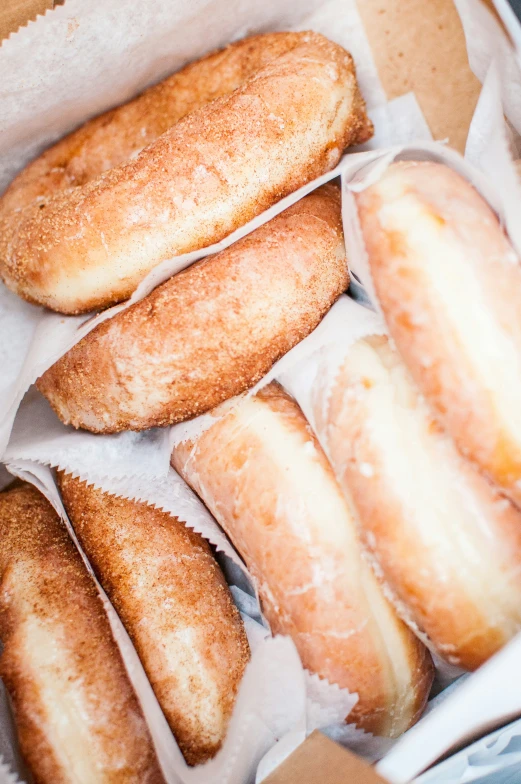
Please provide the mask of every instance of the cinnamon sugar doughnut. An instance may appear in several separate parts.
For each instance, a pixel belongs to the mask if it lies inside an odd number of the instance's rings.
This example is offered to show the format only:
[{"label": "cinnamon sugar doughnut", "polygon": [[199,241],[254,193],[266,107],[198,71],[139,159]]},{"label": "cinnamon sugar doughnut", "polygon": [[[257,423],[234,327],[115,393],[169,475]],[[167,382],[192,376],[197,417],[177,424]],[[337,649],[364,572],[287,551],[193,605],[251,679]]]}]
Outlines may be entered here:
[{"label": "cinnamon sugar doughnut", "polygon": [[521,265],[496,216],[477,192],[462,177],[444,165],[428,162],[402,162],[391,165],[380,180],[356,196],[375,289],[391,335],[410,372],[461,451],[517,502],[521,502],[521,407],[518,402],[521,385]]},{"label": "cinnamon sugar doughnut", "polygon": [[163,780],[144,718],[121,658],[95,585],[59,518],[48,502],[31,486],[23,484],[0,494],[0,632],[3,648],[0,660],[0,673],[10,695],[22,754],[37,784],[162,784]]},{"label": "cinnamon sugar doughnut", "polygon": [[[345,147],[365,140],[373,133],[357,85],[352,57],[345,50],[314,32],[259,36],[189,67],[169,83],[143,95],[138,101],[99,118],[43,156],[13,182],[0,207],[0,270],[5,284],[25,298],[64,313],[81,313],[126,299],[151,269],[169,257],[202,248],[220,240],[284,196],[336,165]],[[142,141],[149,142],[140,152],[143,115],[153,115]],[[166,112],[163,106],[179,88],[181,95]],[[196,92],[188,98],[191,84]]]},{"label": "cinnamon sugar doughnut", "polygon": [[344,492],[359,521],[362,536],[381,574],[408,619],[428,635],[440,655],[452,663],[474,671],[521,630],[521,512],[498,492],[458,452],[449,436],[437,425],[399,357],[384,335],[361,339],[351,346],[330,389],[317,385],[312,400],[317,431]]},{"label": "cinnamon sugar doughnut", "polygon": [[126,429],[138,430],[177,422],[203,412],[254,385],[279,358],[315,328],[324,314],[349,283],[341,223],[339,188],[328,183],[223,252],[189,267],[153,291],[148,297],[95,328],[41,377],[37,385],[64,422],[96,432],[115,432]]},{"label": "cinnamon sugar doughnut", "polygon": [[138,653],[156,696],[188,764],[193,765],[203,763],[216,754],[224,738],[242,676],[249,657],[249,648],[242,621],[223,576],[205,540],[167,513],[142,503],[112,496],[68,474],[60,473],[58,480],[64,504],[79,540],[101,584],[119,615]]},{"label": "cinnamon sugar doughnut", "polygon": [[218,421],[196,439],[175,446],[171,463],[195,490],[231,538],[257,582],[264,613],[274,632],[292,636],[305,668],[359,695],[359,701],[347,719],[374,733],[395,737],[404,731],[419,717],[428,695],[432,679],[432,664],[428,652],[399,618],[387,600],[362,553],[354,521],[327,460],[297,404],[276,384],[271,384],[256,395],[227,402],[215,411]]}]

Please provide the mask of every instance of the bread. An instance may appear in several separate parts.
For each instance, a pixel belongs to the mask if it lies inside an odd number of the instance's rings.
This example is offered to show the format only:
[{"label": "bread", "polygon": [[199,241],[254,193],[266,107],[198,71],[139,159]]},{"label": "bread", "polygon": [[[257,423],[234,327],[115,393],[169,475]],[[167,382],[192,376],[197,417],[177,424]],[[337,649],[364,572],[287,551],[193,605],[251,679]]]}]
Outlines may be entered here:
[{"label": "bread", "polygon": [[3,648],[0,660],[0,674],[10,695],[22,754],[32,773],[36,784],[144,784],[159,784],[163,782],[147,727],[114,639],[96,587],[60,520],[50,504],[31,486],[24,484],[0,494],[0,634]]},{"label": "bread", "polygon": [[502,496],[459,454],[450,438],[442,431],[415,387],[402,361],[385,336],[363,338],[351,346],[330,390],[318,384],[312,402],[317,431],[350,506],[355,510],[363,539],[385,584],[389,587],[403,616],[426,633],[440,655],[451,663],[470,670],[476,669],[521,630],[521,512]]},{"label": "bread", "polygon": [[222,744],[240,683],[249,655],[249,648],[242,621],[223,576],[205,540],[170,515],[146,504],[112,496],[68,474],[60,473],[58,479],[64,504],[79,540],[103,587],[119,615],[138,653],[156,696],[188,764],[200,764],[213,757]]},{"label": "bread", "polygon": [[415,381],[432,406],[439,420],[452,436],[461,452],[516,502],[521,501],[521,408],[518,402],[518,390],[521,386],[521,313],[517,295],[521,288],[521,269],[518,259],[497,218],[478,193],[459,175],[444,165],[428,162],[401,162],[391,166],[380,180],[357,195],[357,203],[375,289],[392,338]]},{"label": "bread", "polygon": [[[69,315],[106,307],[127,298],[149,271],[167,258],[206,247],[220,240],[289,193],[335,166],[346,146],[368,139],[371,129],[357,85],[352,57],[343,49],[315,32],[291,34],[284,52],[272,57],[251,74],[245,67],[245,80],[236,89],[187,114],[133,157],[78,186],[59,188],[31,201],[19,211],[4,206],[0,229],[0,272],[6,285],[28,300]],[[214,62],[217,71],[227,74],[227,58]],[[128,110],[122,110],[122,123],[134,124]],[[75,145],[71,142],[65,156],[67,166]],[[251,56],[247,45],[240,51],[247,61]],[[263,37],[258,37],[251,46],[263,47]],[[192,67],[191,76],[197,85],[197,66]],[[105,141],[111,157],[112,140]],[[279,48],[268,43],[274,55]],[[143,110],[140,104],[137,113],[140,118]]]},{"label": "bread", "polygon": [[195,490],[231,538],[257,583],[262,607],[273,633],[291,635],[306,669],[359,695],[359,701],[347,720],[373,733],[397,737],[419,717],[428,695],[433,673],[429,653],[397,616],[383,594],[368,564],[364,559],[353,519],[327,460],[297,404],[274,382],[255,395],[228,402],[213,412],[218,421],[195,440],[176,445],[172,454],[172,464]]},{"label": "bread", "polygon": [[96,432],[113,432],[167,425],[195,416],[254,385],[270,369],[274,362],[314,329],[334,301],[349,284],[341,224],[339,188],[328,183],[223,252],[188,268],[153,291],[148,297],[95,328],[38,380],[38,387],[64,422]]}]

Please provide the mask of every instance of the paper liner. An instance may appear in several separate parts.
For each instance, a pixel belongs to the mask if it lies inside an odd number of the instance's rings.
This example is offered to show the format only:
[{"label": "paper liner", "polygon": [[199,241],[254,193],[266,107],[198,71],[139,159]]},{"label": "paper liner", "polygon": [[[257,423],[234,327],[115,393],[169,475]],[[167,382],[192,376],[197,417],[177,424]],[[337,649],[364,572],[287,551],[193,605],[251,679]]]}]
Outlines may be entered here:
[{"label": "paper liner", "polygon": [[[196,768],[188,768],[158,704],[133,645],[115,611],[97,580],[80,546],[65,512],[51,471],[48,467],[25,461],[19,461],[9,466],[13,474],[35,485],[49,500],[63,520],[97,586],[110,622],[111,628],[146,718],[166,781],[208,784],[242,784],[252,778],[259,760],[277,740],[293,730],[296,725],[305,727],[308,704],[306,685],[307,677],[292,641],[288,638],[269,636],[255,618],[245,614],[249,603],[244,599],[238,603],[243,616],[252,654],[239,690],[238,698],[223,747],[213,760]],[[315,724],[348,712],[356,700],[356,696],[350,695],[335,687],[332,706],[314,707]],[[328,697],[327,684],[314,685],[313,698],[323,701]],[[240,589],[234,589],[234,596],[240,598]]]},{"label": "paper liner", "polygon": [[[289,0],[270,0],[258,5],[246,0],[236,0],[232,10],[224,0],[196,0],[187,22],[185,3],[180,0],[156,0],[153,13],[146,4],[136,4],[126,0],[113,0],[110,15],[99,14],[97,0],[69,0],[17,33],[0,48],[0,70],[7,75],[0,98],[0,115],[6,123],[0,134],[0,190],[17,171],[48,144],[88,118],[138,93],[141,89],[208,51],[252,32],[279,29],[316,29],[352,51],[360,71],[360,84],[378,128],[377,137],[364,148],[406,142],[431,136],[415,98],[409,94],[387,105],[355,0],[306,0],[296,5]],[[164,261],[147,276],[128,301],[93,317],[85,316],[67,317],[27,305],[17,305],[17,324],[24,324],[24,343],[22,351],[11,345],[10,333],[0,331],[0,358],[4,353],[11,377],[0,393],[0,457],[4,450],[18,406],[29,386],[91,329],[147,295],[152,289],[193,262],[229,246],[335,175],[330,173],[287,198],[216,245]],[[0,314],[9,296],[0,284]],[[121,68],[121,62],[132,62],[132,68]]]},{"label": "paper liner", "polygon": [[480,0],[454,0],[456,5],[464,30],[470,66],[477,78],[483,83],[493,61],[496,61],[501,78],[499,93],[506,115],[521,134],[521,73],[515,52],[501,27],[492,13]]},{"label": "paper liner", "polygon": [[[455,0],[464,29],[471,68],[484,85],[470,127],[464,156],[489,176],[501,189],[503,211],[502,215],[507,230],[517,249],[521,249],[521,223],[519,219],[519,205],[521,201],[521,183],[513,165],[515,159],[521,156],[521,61],[498,22],[486,7],[478,0]],[[521,34],[521,27],[516,19],[518,38]],[[509,119],[513,126],[505,124],[504,113]]]},{"label": "paper liner", "polygon": [[503,206],[503,217],[506,229],[517,249],[521,248],[521,222],[519,218],[519,205],[521,201],[521,181],[514,165],[515,158],[521,156],[521,143],[516,150],[515,140],[504,119],[501,97],[501,73],[497,61],[493,61],[487,73],[470,129],[465,152],[466,159],[478,167],[494,181],[500,184]]},{"label": "paper liner", "polygon": [[167,476],[170,455],[168,430],[157,428],[137,433],[129,431],[101,437],[63,425],[54,413],[45,398],[33,387],[25,396],[12,433],[11,441],[4,455],[5,462],[15,459],[32,460],[56,467],[73,466],[76,472],[88,477],[92,474],[96,477],[110,476],[114,480],[135,477],[150,480],[163,478]]},{"label": "paper liner", "polygon": [[477,741],[449,758],[415,780],[416,784],[466,784],[477,781],[482,782],[487,781],[491,784],[515,784],[519,779],[519,771],[521,767],[521,722],[519,720]]}]

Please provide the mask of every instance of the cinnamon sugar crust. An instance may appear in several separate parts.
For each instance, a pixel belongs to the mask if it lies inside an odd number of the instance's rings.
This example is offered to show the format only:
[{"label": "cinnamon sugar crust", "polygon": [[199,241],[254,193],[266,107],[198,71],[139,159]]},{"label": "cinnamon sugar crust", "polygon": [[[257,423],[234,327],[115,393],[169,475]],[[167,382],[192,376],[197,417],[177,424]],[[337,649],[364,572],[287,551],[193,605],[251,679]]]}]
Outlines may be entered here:
[{"label": "cinnamon sugar crust", "polygon": [[138,653],[156,696],[188,764],[193,765],[203,763],[216,754],[224,739],[244,670],[249,659],[249,647],[242,621],[223,576],[205,540],[169,514],[143,503],[113,496],[68,474],[59,473],[59,484],[65,506],[81,544],[103,587],[118,613]]},{"label": "cinnamon sugar crust", "polygon": [[55,511],[42,495],[31,486],[23,484],[0,494],[0,634],[4,648],[0,658],[0,672],[11,698],[22,753],[38,784],[74,784],[79,781],[95,784],[162,784],[163,780],[144,718],[127,674],[95,585]]},{"label": "cinnamon sugar crust", "polygon": [[[214,60],[194,64],[168,88],[157,88],[134,103],[98,120],[46,155],[47,159],[14,182],[0,206],[0,272],[5,283],[24,298],[64,313],[81,313],[126,299],[150,270],[166,258],[202,248],[220,240],[291,192],[335,166],[346,146],[367,140],[373,131],[358,89],[352,55],[315,32],[267,36],[267,54],[256,52],[266,44],[264,35],[213,56]],[[170,119],[175,123],[138,152],[134,130],[126,142],[122,127],[138,123],[156,101],[162,107],[166,96],[176,92],[175,84],[184,83],[185,91]],[[224,94],[211,100],[221,68]],[[120,148],[131,157],[109,168],[118,157],[111,148]],[[185,96],[192,78],[199,91],[192,101]],[[165,123],[158,119],[152,123],[151,137],[162,130]],[[203,86],[213,61],[216,71],[212,81]],[[92,153],[92,168],[84,159]],[[43,193],[37,193],[41,176]],[[106,158],[99,152],[109,148]],[[55,155],[59,166],[51,166]]]},{"label": "cinnamon sugar crust", "polygon": [[202,413],[254,385],[277,360],[313,330],[349,282],[343,239],[339,188],[328,183],[229,248],[188,268],[155,289],[148,297],[95,328],[41,377],[37,385],[64,422],[96,432],[118,432],[172,424]]}]

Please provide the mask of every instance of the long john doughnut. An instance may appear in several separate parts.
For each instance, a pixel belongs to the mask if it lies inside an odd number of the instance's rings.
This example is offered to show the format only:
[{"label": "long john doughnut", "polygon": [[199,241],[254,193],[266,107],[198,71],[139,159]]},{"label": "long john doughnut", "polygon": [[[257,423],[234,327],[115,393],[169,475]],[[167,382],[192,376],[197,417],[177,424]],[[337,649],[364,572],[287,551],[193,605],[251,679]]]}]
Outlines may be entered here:
[{"label": "long john doughnut", "polygon": [[364,561],[354,521],[328,462],[297,404],[274,383],[254,396],[229,401],[215,411],[218,421],[196,439],[175,446],[171,463],[200,496],[236,545],[258,584],[263,610],[274,632],[292,636],[305,667],[359,695],[359,701],[347,719],[370,731],[395,738],[418,719],[427,698],[432,680],[432,664],[428,652],[399,618],[384,596],[369,564]]},{"label": "long john doughnut", "polygon": [[252,386],[269,370],[276,360],[312,331],[349,282],[340,215],[340,195],[337,186],[325,185],[226,250],[186,269],[153,291],[148,297],[95,328],[41,377],[37,385],[64,422],[96,432],[113,432],[172,424],[205,411]]},{"label": "long john doughnut", "polygon": [[113,496],[68,474],[59,473],[58,480],[64,504],[79,540],[103,587],[119,615],[137,651],[158,700],[188,764],[200,764],[214,756],[223,742],[241,679],[249,657],[249,648],[242,621],[223,576],[205,540],[168,514],[143,503]]},{"label": "long john doughnut", "polygon": [[21,750],[38,784],[162,784],[163,778],[158,766],[148,729],[115,642],[97,590],[65,528],[46,499],[32,487],[25,484],[0,494],[0,633],[3,649],[0,659],[0,673],[11,697]]},{"label": "long john doughnut", "polygon": [[401,162],[391,165],[380,181],[358,194],[357,203],[375,289],[391,334],[401,355],[419,387],[433,406],[437,415],[462,452],[482,470],[516,502],[521,503],[521,407],[518,402],[521,385],[521,265],[495,215],[481,197],[463,178],[444,165],[428,162]]}]

